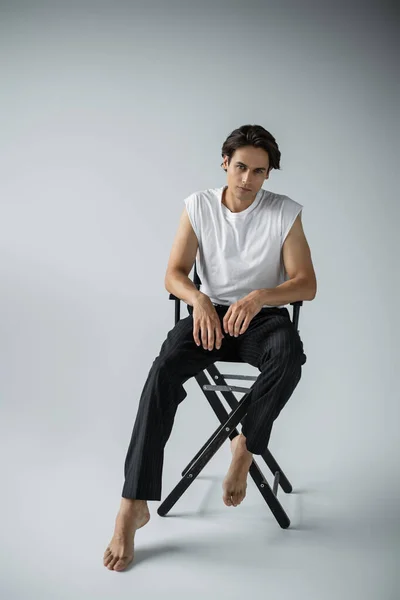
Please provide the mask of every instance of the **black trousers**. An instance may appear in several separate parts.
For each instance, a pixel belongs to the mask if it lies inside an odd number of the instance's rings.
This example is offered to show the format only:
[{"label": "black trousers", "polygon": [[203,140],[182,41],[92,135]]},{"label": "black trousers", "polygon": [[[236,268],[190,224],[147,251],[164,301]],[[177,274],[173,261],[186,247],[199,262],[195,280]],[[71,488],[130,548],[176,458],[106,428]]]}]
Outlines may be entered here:
[{"label": "black trousers", "polygon": [[[301,377],[302,366],[307,359],[303,351],[303,344],[286,308],[263,308],[251,321],[246,331],[236,338],[223,331],[222,320],[228,308],[217,305],[216,309],[219,316],[224,337],[220,349],[207,350],[195,343],[193,336],[193,314],[180,320],[168,333],[159,354],[153,362],[143,389],[125,461],[124,471],[125,479],[121,497],[134,499],[161,500],[162,472],[165,446],[170,436],[177,408],[187,395],[182,384],[214,362],[225,360],[229,357],[235,357],[239,360],[257,367],[260,372],[249,393],[251,400],[242,428],[248,450],[254,454],[262,454],[267,448],[273,423],[292,394]],[[189,306],[190,314],[193,308]]]}]

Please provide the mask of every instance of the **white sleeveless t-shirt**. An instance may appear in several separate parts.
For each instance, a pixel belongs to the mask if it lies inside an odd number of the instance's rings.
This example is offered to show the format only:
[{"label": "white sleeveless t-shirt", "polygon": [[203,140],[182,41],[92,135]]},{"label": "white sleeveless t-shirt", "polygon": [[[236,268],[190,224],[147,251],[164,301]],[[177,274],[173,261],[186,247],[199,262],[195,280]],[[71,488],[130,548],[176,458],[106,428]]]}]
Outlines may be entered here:
[{"label": "white sleeveless t-shirt", "polygon": [[196,260],[197,271],[201,281],[200,289],[215,304],[231,305],[254,290],[276,287],[288,279],[282,259],[282,246],[297,216],[304,207],[287,196],[260,189],[251,205],[247,209],[234,214],[221,202],[223,192],[226,186],[194,192],[184,200],[190,221],[199,243]]}]

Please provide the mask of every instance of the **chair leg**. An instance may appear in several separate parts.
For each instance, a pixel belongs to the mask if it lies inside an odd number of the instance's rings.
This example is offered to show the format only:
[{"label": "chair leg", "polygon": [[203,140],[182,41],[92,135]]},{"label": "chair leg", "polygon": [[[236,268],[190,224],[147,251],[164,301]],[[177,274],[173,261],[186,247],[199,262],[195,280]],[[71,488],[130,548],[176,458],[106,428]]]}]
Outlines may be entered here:
[{"label": "chair leg", "polygon": [[[207,447],[212,441],[214,437],[214,433],[207,441],[194,457],[184,470],[183,470],[181,474],[183,478],[186,475],[197,460],[203,453]],[[231,440],[234,439],[238,434],[239,436],[239,432],[235,427],[232,432],[228,436]],[[225,423],[226,419],[222,422]],[[227,417],[228,419],[228,415],[227,413]]]},{"label": "chair leg", "polygon": [[165,516],[195,479],[228,437],[236,426],[245,415],[247,408],[246,398],[243,398],[236,408],[232,412],[227,419],[214,433],[203,448],[201,453],[196,460],[191,463],[189,470],[159,507],[157,512],[161,516]]},{"label": "chair leg", "polygon": [[[218,397],[215,393],[211,392],[210,396],[208,396],[206,391],[203,390],[206,395],[208,400],[221,423],[221,424],[226,422],[229,416],[229,414],[224,407]],[[203,452],[207,446],[211,441],[214,435],[214,433],[207,441],[187,466],[182,472],[182,477],[188,472],[191,466],[198,458]],[[195,376],[196,380],[202,389],[204,385],[209,383],[209,382],[203,371]],[[234,428],[228,437],[232,440],[238,435],[239,435],[239,431],[235,428]],[[235,409],[239,403],[236,401]]]},{"label": "chair leg", "polygon": [[263,459],[274,476],[278,471],[279,475],[279,481],[278,483],[282,488],[285,493],[291,493],[293,489],[291,484],[283,472],[281,468],[271,453],[267,447],[267,450],[261,455]]},{"label": "chair leg", "polygon": [[[271,470],[274,476],[274,480],[273,489],[270,487],[263,474],[254,459],[249,470],[249,473],[253,480],[280,526],[284,529],[288,528],[291,521],[277,498],[277,488],[280,483],[285,491],[292,491],[292,487],[283,474],[278,464],[268,449],[262,456]],[[202,372],[195,377],[211,405],[219,420],[224,423],[229,416],[221,401],[216,393],[210,390],[204,390],[203,386],[209,383],[205,374]],[[187,473],[192,465],[210,441],[209,439],[206,443],[184,471],[182,475]],[[233,401],[229,402],[233,410],[247,396],[244,396],[240,402],[230,391]],[[234,429],[229,437],[232,439],[238,435],[237,429]],[[212,375],[215,380],[217,368],[213,365],[214,369]],[[284,482],[280,481],[283,476]],[[220,385],[226,385],[224,382]],[[285,486],[285,479],[287,484]]]},{"label": "chair leg", "polygon": [[249,473],[259,490],[274,516],[281,528],[285,529],[289,527],[291,521],[277,498],[277,489],[279,481],[279,471],[276,472],[274,480],[274,486],[272,490],[259,468],[254,459],[250,468]]},{"label": "chair leg", "polygon": [[[291,493],[293,489],[290,482],[268,448],[261,456],[274,476],[279,471],[279,484],[285,493]],[[212,364],[206,369],[212,378],[215,385],[229,385],[224,378],[215,365],[216,364]],[[220,400],[215,392],[202,390],[210,404],[219,419],[219,413],[216,412],[216,408],[219,403],[223,410],[225,410]],[[239,401],[231,391],[221,391],[225,399],[232,410],[236,407]],[[209,383],[203,372],[196,377],[200,385],[207,384]],[[218,406],[217,410],[220,410]]]},{"label": "chair leg", "polygon": [[[175,487],[159,507],[157,512],[160,516],[164,516],[168,513],[227,438],[234,439],[239,433],[235,426],[244,419],[248,403],[246,394],[239,402],[232,392],[222,392],[233,411],[229,415],[215,392],[203,389],[203,385],[209,384],[207,377],[202,372],[195,376],[215,413],[222,424],[212,435],[197,453],[182,473],[182,479]],[[289,527],[290,520],[277,498],[278,485],[280,484],[284,490],[288,492],[292,491],[292,487],[268,449],[262,457],[274,475],[273,490],[269,485],[254,459],[248,471],[281,528],[285,529]],[[213,364],[215,371],[212,376],[218,374],[223,382],[225,381]],[[219,383],[225,386],[226,383]]]}]

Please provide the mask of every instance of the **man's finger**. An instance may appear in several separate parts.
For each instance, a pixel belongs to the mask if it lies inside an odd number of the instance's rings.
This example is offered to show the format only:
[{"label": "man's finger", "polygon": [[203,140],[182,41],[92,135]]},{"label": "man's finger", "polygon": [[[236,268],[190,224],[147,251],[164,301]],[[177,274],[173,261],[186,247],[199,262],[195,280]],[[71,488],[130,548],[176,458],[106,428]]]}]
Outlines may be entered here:
[{"label": "man's finger", "polygon": [[204,349],[207,349],[208,344],[207,335],[207,327],[204,323],[204,326],[201,327],[201,338],[202,344]]},{"label": "man's finger", "polygon": [[215,329],[215,347],[218,349],[220,349],[223,337],[224,337],[220,329],[221,328],[217,326]]},{"label": "man's finger", "polygon": [[239,334],[242,334],[247,330],[250,320],[249,318],[248,315],[243,323],[240,331]]},{"label": "man's finger", "polygon": [[237,321],[239,317],[239,314],[233,314],[228,325],[229,331],[231,336],[234,336],[235,334],[235,330]]},{"label": "man's finger", "polygon": [[214,345],[214,330],[211,324],[208,327],[208,344],[207,348],[208,350],[212,350]]},{"label": "man's finger", "polygon": [[231,324],[230,322],[232,318],[233,312],[230,308],[224,318],[224,329],[226,333],[231,333],[230,330]]},{"label": "man's finger", "polygon": [[239,333],[242,323],[246,317],[246,315],[242,313],[240,313],[237,318],[234,327],[234,334],[236,338],[239,334]]},{"label": "man's finger", "polygon": [[199,331],[199,327],[196,323],[193,328],[193,337],[196,344],[196,345],[200,345]]},{"label": "man's finger", "polygon": [[237,318],[232,315],[231,316],[228,322],[227,323],[227,330],[232,337],[233,333],[234,318]]},{"label": "man's finger", "polygon": [[231,313],[232,313],[231,306],[230,306],[223,319],[223,324],[224,330],[227,334],[228,330],[228,323]]}]

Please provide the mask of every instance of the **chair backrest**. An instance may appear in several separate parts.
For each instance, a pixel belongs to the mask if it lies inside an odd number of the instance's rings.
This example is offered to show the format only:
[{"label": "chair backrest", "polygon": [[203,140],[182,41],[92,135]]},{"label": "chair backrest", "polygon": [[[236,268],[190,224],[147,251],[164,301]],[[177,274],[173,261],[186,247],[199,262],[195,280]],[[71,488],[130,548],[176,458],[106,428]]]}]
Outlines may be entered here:
[{"label": "chair backrest", "polygon": [[[299,316],[300,312],[300,308],[304,301],[296,301],[289,304],[293,307],[292,321],[298,331]],[[180,299],[174,295],[170,293],[169,298],[175,300],[175,325],[180,319]],[[193,282],[197,289],[200,289],[201,281],[198,275],[196,262],[195,260],[194,267],[194,271]]]}]

